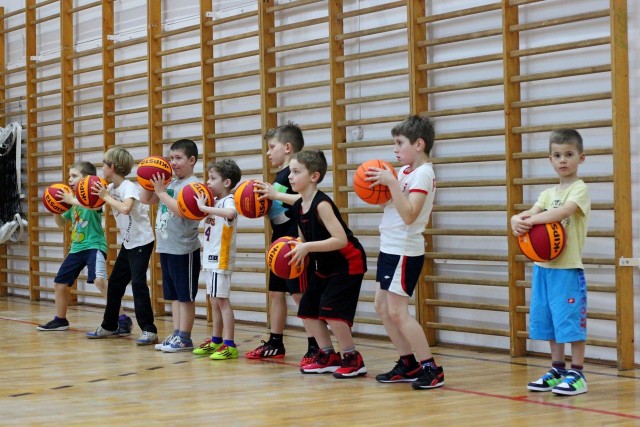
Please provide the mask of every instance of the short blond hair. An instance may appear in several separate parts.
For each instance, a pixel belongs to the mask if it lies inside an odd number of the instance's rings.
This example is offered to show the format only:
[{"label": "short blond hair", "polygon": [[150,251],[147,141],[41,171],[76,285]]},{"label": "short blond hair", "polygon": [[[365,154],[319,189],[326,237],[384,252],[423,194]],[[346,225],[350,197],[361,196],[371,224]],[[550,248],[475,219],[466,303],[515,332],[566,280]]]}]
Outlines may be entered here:
[{"label": "short blond hair", "polygon": [[110,149],[105,153],[103,162],[109,166],[113,165],[115,173],[125,178],[131,171],[133,166],[134,161],[132,156],[126,149],[119,147],[115,147]]}]

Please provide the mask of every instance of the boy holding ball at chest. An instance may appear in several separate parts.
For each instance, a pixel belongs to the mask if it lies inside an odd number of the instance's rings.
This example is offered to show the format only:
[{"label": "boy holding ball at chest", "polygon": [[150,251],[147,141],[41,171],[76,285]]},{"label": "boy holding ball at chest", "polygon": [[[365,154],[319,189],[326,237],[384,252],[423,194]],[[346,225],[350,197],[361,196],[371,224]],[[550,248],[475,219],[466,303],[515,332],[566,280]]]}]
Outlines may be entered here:
[{"label": "boy holding ball at chest", "polygon": [[198,181],[193,172],[198,156],[198,148],[192,140],[180,139],[170,146],[170,163],[175,176],[169,184],[165,184],[164,175],[156,174],[152,180],[154,191],[142,189],[140,195],[140,202],[146,204],[159,204],[156,219],[156,250],[160,255],[164,300],[171,301],[172,309],[173,331],[162,343],[156,345],[155,349],[167,352],[193,351],[193,344],[191,334],[195,318],[195,300],[198,290],[198,282],[200,267],[200,242],[198,238],[199,220],[188,219],[181,213],[176,200],[181,189],[190,184]]},{"label": "boy holding ball at chest", "polygon": [[[542,192],[533,208],[511,217],[511,230],[517,237],[530,230],[533,225],[561,221],[566,231],[566,244],[562,253],[551,261],[542,263],[536,262],[533,267],[530,312],[529,338],[549,341],[552,361],[551,369],[537,380],[528,384],[528,390],[543,392],[549,391],[562,395],[574,395],[586,393],[588,389],[583,371],[586,337],[587,294],[581,254],[586,234],[591,204],[587,186],[578,176],[578,166],[584,162],[583,142],[579,133],[572,129],[559,129],[551,133],[549,144],[549,159],[560,180],[559,184]],[[571,343],[572,363],[568,371],[565,366],[565,343]]]},{"label": "boy holding ball at chest", "polygon": [[387,185],[393,198],[385,206],[380,228],[380,252],[378,260],[376,280],[381,284],[375,295],[375,309],[381,317],[384,326],[399,355],[399,360],[391,371],[376,376],[376,380],[383,383],[411,382],[414,389],[431,389],[444,385],[444,370],[436,363],[421,325],[408,312],[409,299],[415,290],[424,262],[424,240],[423,233],[432,211],[436,188],[434,171],[430,159],[430,152],[434,143],[435,133],[430,119],[415,115],[408,118],[393,128],[391,132],[394,142],[394,154],[402,166],[397,177],[387,168],[370,168],[366,180],[373,184]]}]

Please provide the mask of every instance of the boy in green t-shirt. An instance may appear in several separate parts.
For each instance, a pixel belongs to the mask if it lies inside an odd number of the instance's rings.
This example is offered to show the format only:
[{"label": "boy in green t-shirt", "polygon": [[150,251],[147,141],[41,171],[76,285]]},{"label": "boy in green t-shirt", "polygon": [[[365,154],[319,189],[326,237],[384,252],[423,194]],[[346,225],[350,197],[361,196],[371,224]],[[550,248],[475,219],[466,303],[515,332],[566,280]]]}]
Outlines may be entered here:
[{"label": "boy in green t-shirt", "polygon": [[[55,215],[55,223],[62,228],[67,220],[72,222],[71,245],[69,253],[63,262],[54,280],[56,315],[54,319],[43,325],[38,325],[37,329],[41,331],[61,331],[69,329],[69,323],[66,317],[69,300],[68,287],[72,286],[84,267],[88,267],[88,276],[87,283],[94,283],[101,293],[106,297],[106,260],[107,244],[101,222],[102,211],[100,208],[93,210],[82,206],[71,193],[66,193],[61,191],[58,195],[61,201],[72,205],[71,209],[61,215]],[[74,191],[77,184],[85,177],[91,175],[96,175],[96,169],[94,165],[88,162],[77,162],[70,168],[68,181],[69,185]]]}]

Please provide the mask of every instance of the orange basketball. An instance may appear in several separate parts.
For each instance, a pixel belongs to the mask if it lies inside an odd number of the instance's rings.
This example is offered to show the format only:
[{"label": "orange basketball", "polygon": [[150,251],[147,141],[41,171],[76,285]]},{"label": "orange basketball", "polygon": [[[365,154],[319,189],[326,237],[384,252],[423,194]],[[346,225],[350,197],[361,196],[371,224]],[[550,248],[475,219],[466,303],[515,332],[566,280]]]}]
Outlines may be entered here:
[{"label": "orange basketball", "polygon": [[197,182],[193,182],[183,187],[180,191],[177,198],[178,208],[183,215],[188,218],[194,220],[200,220],[209,215],[201,211],[198,207],[195,198],[196,194],[205,195],[206,205],[210,207],[213,206],[213,196],[207,185]]},{"label": "orange basketball", "polygon": [[92,194],[93,187],[98,181],[105,187],[107,186],[107,182],[102,178],[95,175],[89,175],[82,179],[76,186],[76,199],[84,206],[90,208],[97,208],[102,206],[105,202],[104,200],[96,195]]},{"label": "orange basketball", "polygon": [[137,180],[143,188],[150,191],[155,191],[151,180],[152,176],[159,174],[164,175],[165,184],[170,182],[173,172],[169,163],[163,157],[157,156],[151,156],[144,159],[139,163],[137,171]]},{"label": "orange basketball", "polygon": [[60,183],[56,183],[46,188],[42,196],[42,200],[44,205],[46,209],[55,214],[61,214],[67,211],[71,206],[70,204],[64,203],[59,200],[57,196],[60,190],[69,193],[73,193],[70,187],[64,184]]},{"label": "orange basketball", "polygon": [[552,260],[558,257],[564,248],[566,236],[564,228],[560,222],[555,222],[546,224],[536,224],[526,233],[518,237],[518,244],[523,254],[532,261],[545,262]]},{"label": "orange basketball", "polygon": [[288,242],[296,240],[294,237],[284,236],[274,241],[269,248],[266,255],[268,265],[272,273],[281,278],[286,279],[293,279],[299,277],[303,272],[308,262],[308,256],[302,265],[298,264],[294,264],[288,265],[292,258],[284,256],[287,254],[293,249],[294,245]]},{"label": "orange basketball", "polygon": [[272,202],[270,199],[257,200],[260,194],[254,192],[256,180],[248,180],[241,183],[236,190],[234,194],[234,200],[237,211],[242,215],[248,218],[258,218],[263,216],[267,213],[271,206]]},{"label": "orange basketball", "polygon": [[393,173],[397,178],[397,173],[391,164],[383,160],[370,160],[362,163],[357,169],[353,179],[353,185],[356,195],[362,200],[367,203],[377,205],[383,204],[391,200],[391,193],[386,185],[377,185],[370,189],[371,182],[365,181],[367,177],[365,173],[369,167],[375,167],[384,169],[384,165],[388,166],[393,172]]}]

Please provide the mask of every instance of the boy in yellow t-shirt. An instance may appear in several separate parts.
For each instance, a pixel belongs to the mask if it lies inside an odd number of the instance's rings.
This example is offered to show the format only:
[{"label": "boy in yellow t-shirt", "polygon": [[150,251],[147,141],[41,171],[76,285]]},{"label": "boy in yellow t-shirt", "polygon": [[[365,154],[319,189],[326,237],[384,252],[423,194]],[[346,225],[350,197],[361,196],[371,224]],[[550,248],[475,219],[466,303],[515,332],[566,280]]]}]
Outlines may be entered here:
[{"label": "boy in yellow t-shirt", "polygon": [[[581,135],[573,129],[561,129],[551,133],[549,145],[549,158],[554,169],[560,178],[559,184],[542,192],[534,206],[530,209],[511,218],[511,227],[514,235],[519,236],[527,232],[533,225],[561,221],[566,231],[566,243],[563,252],[553,261],[534,264],[532,279],[529,338],[549,341],[553,366],[547,373],[537,380],[528,384],[528,390],[541,392],[548,391],[562,395],[576,395],[588,392],[583,370],[586,336],[587,302],[587,292],[581,255],[586,235],[591,203],[587,186],[577,175],[579,165],[585,160]],[[565,343],[571,343],[572,364],[569,370],[565,369]]]}]

